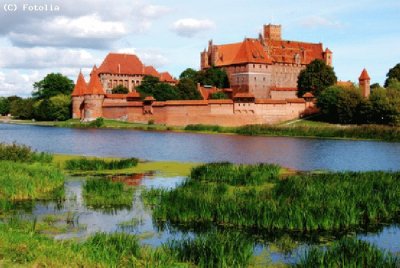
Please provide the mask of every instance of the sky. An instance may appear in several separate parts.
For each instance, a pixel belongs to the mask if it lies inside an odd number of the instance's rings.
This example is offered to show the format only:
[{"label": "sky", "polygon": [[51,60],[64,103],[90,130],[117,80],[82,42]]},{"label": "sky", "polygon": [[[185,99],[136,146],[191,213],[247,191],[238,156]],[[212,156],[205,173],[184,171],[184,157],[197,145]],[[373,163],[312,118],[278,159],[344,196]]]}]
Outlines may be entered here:
[{"label": "sky", "polygon": [[282,0],[278,1],[264,0],[205,0],[201,1],[139,0],[0,0],[0,96],[17,95],[27,97],[31,95],[34,82],[39,81],[47,74],[52,72],[61,73],[75,81],[80,69],[87,78],[93,65],[99,66],[106,55],[110,52],[136,53],[144,64],[156,67],[158,71],[168,71],[176,77],[187,68],[200,69],[200,52],[207,48],[208,40],[212,39],[214,44],[241,42],[245,37],[257,37],[261,31],[263,24],[281,24],[283,39],[288,40],[321,43],[333,52],[333,66],[339,80],[356,82],[363,68],[367,69],[373,82],[383,84],[388,70],[400,62],[400,1],[396,0],[368,1]]}]

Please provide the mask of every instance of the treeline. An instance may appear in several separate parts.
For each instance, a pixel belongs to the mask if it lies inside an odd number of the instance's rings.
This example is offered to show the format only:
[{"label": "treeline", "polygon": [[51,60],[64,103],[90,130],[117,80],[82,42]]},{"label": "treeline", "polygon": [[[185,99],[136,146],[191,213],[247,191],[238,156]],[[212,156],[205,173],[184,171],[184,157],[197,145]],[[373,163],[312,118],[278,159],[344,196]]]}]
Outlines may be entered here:
[{"label": "treeline", "polygon": [[325,121],[343,124],[377,124],[400,125],[400,82],[396,79],[391,79],[386,88],[379,87],[379,86],[372,88],[372,91],[368,99],[362,97],[359,89],[355,87],[351,88],[343,88],[339,86],[332,86],[322,91],[317,100],[317,105],[320,109],[322,118]]},{"label": "treeline", "polygon": [[11,114],[14,118],[23,119],[33,119],[43,121],[63,121],[71,118],[71,99],[70,95],[74,86],[74,82],[61,74],[50,73],[40,81],[34,83],[34,87],[35,91],[32,93],[32,97],[26,98],[22,98],[17,96],[5,97],[0,97],[0,115],[6,115]]}]

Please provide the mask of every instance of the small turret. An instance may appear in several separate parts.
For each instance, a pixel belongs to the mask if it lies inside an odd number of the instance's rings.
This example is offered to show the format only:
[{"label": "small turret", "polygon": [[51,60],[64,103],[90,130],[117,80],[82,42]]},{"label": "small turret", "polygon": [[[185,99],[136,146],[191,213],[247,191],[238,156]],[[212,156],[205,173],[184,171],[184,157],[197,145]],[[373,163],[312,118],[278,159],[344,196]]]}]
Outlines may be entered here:
[{"label": "small turret", "polygon": [[361,89],[361,93],[364,98],[368,98],[370,94],[370,78],[368,73],[366,69],[364,68],[359,78],[359,85]]},{"label": "small turret", "polygon": [[84,121],[92,121],[103,116],[102,110],[102,106],[104,99],[105,94],[103,87],[101,83],[98,75],[96,66],[94,66],[91,72],[90,76],[90,80],[86,90],[84,94]]},{"label": "small turret", "polygon": [[84,99],[84,95],[87,90],[87,84],[81,71],[80,71],[73,91],[71,95],[72,99],[72,115],[74,119],[82,119],[84,111],[84,103],[83,105]]},{"label": "small turret", "polygon": [[332,66],[332,53],[333,55],[332,51],[327,48],[326,48],[323,55],[324,55],[324,59],[325,63],[329,66]]}]

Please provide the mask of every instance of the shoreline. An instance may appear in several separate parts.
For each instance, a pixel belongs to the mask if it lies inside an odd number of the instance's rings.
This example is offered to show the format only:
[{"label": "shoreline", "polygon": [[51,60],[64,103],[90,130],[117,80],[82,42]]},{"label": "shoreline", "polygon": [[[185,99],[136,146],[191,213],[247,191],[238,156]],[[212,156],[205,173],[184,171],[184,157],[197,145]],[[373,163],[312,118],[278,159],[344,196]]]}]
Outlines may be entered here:
[{"label": "shoreline", "polygon": [[148,131],[186,133],[211,134],[236,135],[249,136],[274,137],[287,137],[313,139],[342,140],[371,141],[400,142],[400,128],[380,125],[339,125],[320,122],[310,121],[306,119],[299,119],[274,125],[253,125],[238,127],[225,127],[214,125],[189,125],[185,127],[160,125],[154,124],[135,123],[113,120],[104,120],[104,125],[99,127],[92,126],[87,123],[82,123],[78,120],[73,119],[66,121],[42,121],[20,120],[5,118],[0,118],[0,123],[20,125],[27,125],[68,128],[87,129],[116,129],[125,130]]}]

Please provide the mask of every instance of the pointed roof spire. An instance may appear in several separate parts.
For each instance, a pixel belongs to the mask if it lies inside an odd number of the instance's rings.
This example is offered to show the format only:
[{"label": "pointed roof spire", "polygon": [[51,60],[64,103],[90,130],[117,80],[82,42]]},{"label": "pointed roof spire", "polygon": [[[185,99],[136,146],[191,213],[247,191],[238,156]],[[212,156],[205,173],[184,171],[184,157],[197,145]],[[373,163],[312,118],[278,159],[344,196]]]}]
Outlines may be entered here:
[{"label": "pointed roof spire", "polygon": [[325,53],[329,53],[332,54],[332,51],[328,48],[326,48],[325,51]]},{"label": "pointed roof spire", "polygon": [[370,80],[369,74],[368,73],[366,69],[364,68],[359,78],[359,80]]},{"label": "pointed roof spire", "polygon": [[77,81],[75,85],[74,89],[71,95],[72,96],[83,96],[85,93],[87,89],[87,84],[81,71],[80,72],[78,76]]},{"label": "pointed roof spire", "polygon": [[86,90],[85,95],[105,95],[104,90],[99,78],[96,65],[94,66],[91,72],[90,76],[90,80]]}]

